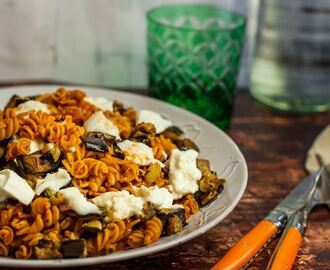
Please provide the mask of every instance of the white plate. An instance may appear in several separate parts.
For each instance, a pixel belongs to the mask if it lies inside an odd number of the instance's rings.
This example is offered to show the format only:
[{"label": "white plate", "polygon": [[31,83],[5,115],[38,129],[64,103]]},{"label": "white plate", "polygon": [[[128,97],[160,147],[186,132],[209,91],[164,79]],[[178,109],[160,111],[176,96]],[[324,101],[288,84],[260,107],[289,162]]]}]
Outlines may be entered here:
[{"label": "white plate", "polygon": [[[212,203],[204,208],[198,213],[192,217],[189,224],[181,233],[167,237],[162,238],[155,243],[149,246],[114,253],[108,255],[88,258],[70,259],[42,260],[20,260],[12,258],[0,258],[0,265],[8,267],[61,267],[84,266],[94,264],[106,263],[129,259],[161,251],[183,243],[204,233],[216,225],[226,217],[235,207],[242,196],[246,186],[248,177],[246,161],[236,144],[223,132],[219,129],[205,120],[185,110],[151,98],[117,91],[100,89],[100,88],[66,86],[67,89],[79,88],[85,91],[92,96],[101,96],[113,100],[117,99],[127,105],[132,106],[137,109],[148,109],[156,111],[160,113],[173,121],[173,123],[184,130],[187,136],[194,140],[201,149],[200,157],[209,159],[213,170],[226,179],[225,189],[217,199]],[[33,95],[55,90],[58,87],[53,85],[34,86],[9,87],[0,89],[0,109],[4,106],[12,95],[15,94],[22,96]]]}]

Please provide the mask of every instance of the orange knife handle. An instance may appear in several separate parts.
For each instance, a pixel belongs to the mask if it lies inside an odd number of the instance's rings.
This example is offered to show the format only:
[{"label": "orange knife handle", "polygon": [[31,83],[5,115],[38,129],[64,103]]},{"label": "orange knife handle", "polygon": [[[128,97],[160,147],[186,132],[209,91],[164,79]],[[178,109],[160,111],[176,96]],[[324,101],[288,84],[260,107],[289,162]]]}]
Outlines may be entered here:
[{"label": "orange knife handle", "polygon": [[234,270],[239,269],[251,259],[265,244],[278,230],[278,227],[270,221],[265,219],[261,221],[249,232],[238,242],[230,249],[227,253],[211,270]]},{"label": "orange knife handle", "polygon": [[294,264],[295,258],[302,243],[302,235],[300,231],[295,227],[291,227],[287,232],[284,239],[283,240],[279,249],[278,249],[273,261],[272,265],[270,269],[273,270],[290,270]]}]

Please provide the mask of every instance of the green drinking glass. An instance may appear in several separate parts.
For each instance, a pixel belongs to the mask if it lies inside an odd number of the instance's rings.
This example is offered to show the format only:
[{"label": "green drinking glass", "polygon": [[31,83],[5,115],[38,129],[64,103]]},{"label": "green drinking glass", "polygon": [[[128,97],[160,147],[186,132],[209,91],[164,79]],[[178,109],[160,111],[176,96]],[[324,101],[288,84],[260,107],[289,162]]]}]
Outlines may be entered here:
[{"label": "green drinking glass", "polygon": [[174,5],[157,7],[149,11],[147,15],[148,28],[147,33],[148,46],[149,84],[150,89],[154,96],[158,98],[187,109],[209,120],[219,127],[225,130],[229,128],[235,93],[236,80],[239,66],[241,51],[244,39],[245,25],[245,18],[241,16],[214,6],[200,5]]}]

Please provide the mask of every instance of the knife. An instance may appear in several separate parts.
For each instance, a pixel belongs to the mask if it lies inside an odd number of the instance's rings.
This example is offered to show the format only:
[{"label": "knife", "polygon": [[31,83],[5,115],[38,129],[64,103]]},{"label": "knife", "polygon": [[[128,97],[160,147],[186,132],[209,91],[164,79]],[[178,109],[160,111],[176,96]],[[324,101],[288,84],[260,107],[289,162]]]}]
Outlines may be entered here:
[{"label": "knife", "polygon": [[293,265],[294,261],[302,242],[302,238],[304,234],[305,230],[307,226],[307,222],[310,211],[317,205],[324,204],[329,204],[330,200],[330,166],[323,166],[320,172],[320,176],[317,182],[316,188],[311,197],[307,202],[306,206],[292,216],[287,224],[284,232],[276,247],[274,252],[267,266],[266,270],[272,270],[291,269]]},{"label": "knife", "polygon": [[230,249],[227,253],[211,270],[236,270],[247,267],[248,264],[251,260],[265,245],[269,241],[273,239],[283,228],[290,217],[304,208],[309,199],[311,198],[314,192],[320,176],[320,172],[312,173],[306,177],[288,194],[284,200],[280,203],[261,221],[250,231]]}]

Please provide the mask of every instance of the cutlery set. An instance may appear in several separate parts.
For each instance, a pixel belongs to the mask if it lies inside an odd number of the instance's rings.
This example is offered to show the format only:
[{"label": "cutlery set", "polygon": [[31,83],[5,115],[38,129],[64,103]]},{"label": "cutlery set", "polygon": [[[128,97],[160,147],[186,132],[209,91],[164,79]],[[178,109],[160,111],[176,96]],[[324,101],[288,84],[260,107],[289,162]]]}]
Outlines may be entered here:
[{"label": "cutlery set", "polygon": [[[239,270],[247,269],[250,264],[257,255],[274,239],[279,235],[282,234],[268,264],[266,270],[288,270],[292,268],[295,258],[302,243],[303,236],[307,225],[308,216],[315,206],[320,205],[326,205],[330,207],[330,165],[326,165],[328,155],[323,155],[330,152],[328,144],[326,144],[327,149],[323,148],[321,154],[316,152],[312,158],[317,161],[318,166],[307,166],[306,169],[311,173],[306,177],[287,195],[285,199],[281,202],[261,221],[250,231],[230,249],[227,253],[211,270]],[[324,140],[324,132],[316,140],[313,145],[317,145],[320,139]],[[308,153],[312,153],[315,149],[311,148]],[[318,167],[318,172],[312,171]],[[306,165],[310,164],[307,159]],[[308,159],[312,157],[308,156]]]}]

